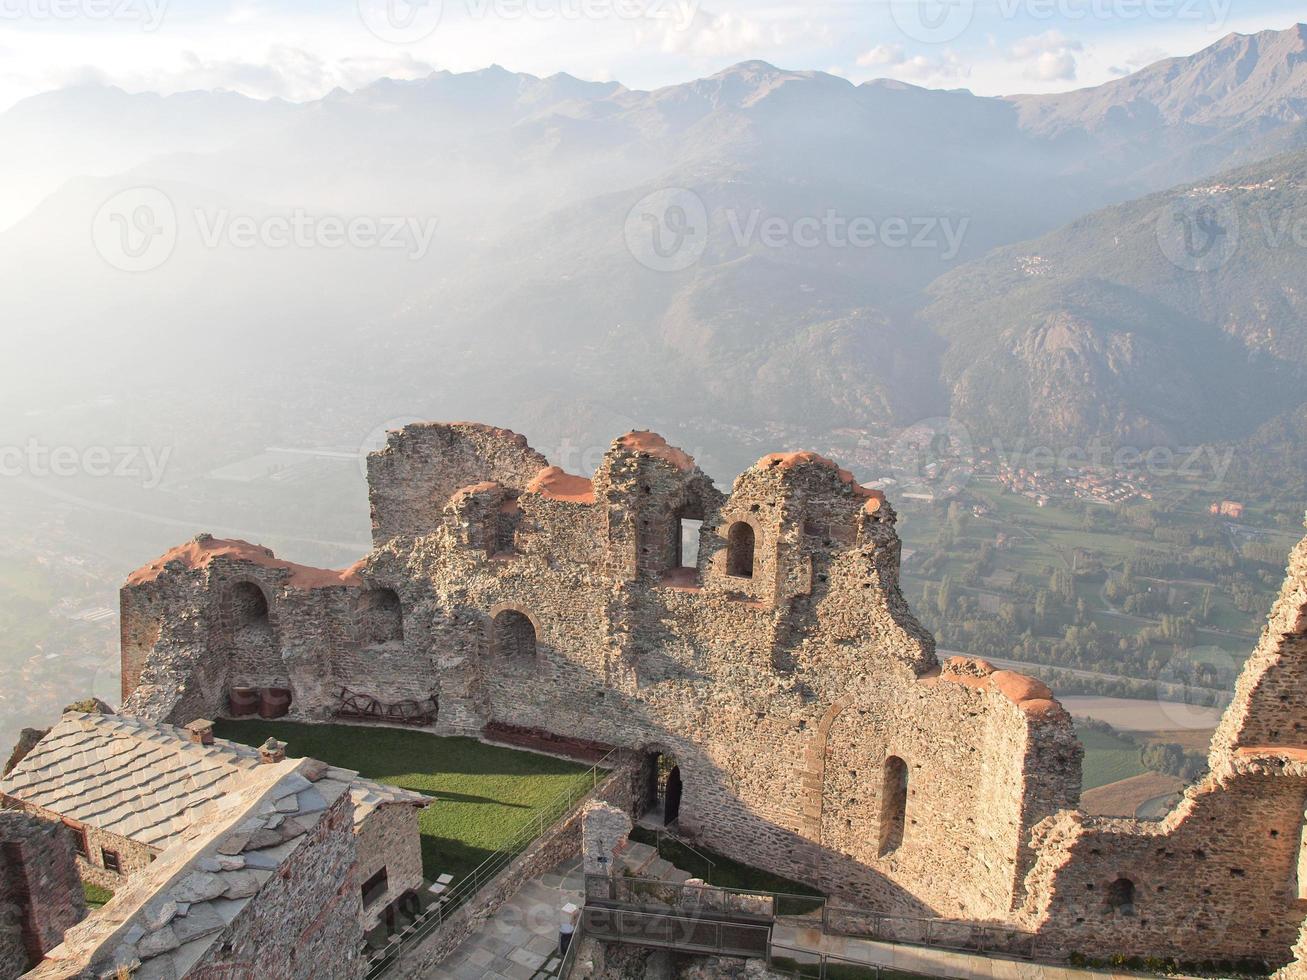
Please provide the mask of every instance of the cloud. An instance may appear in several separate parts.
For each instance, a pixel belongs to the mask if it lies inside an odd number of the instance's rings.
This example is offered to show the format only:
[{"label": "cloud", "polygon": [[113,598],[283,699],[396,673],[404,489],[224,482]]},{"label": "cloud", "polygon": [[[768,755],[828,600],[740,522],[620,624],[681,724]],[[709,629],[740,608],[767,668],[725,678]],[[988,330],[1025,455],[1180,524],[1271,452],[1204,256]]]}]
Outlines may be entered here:
[{"label": "cloud", "polygon": [[901,44],[880,44],[857,56],[856,60],[858,67],[889,70],[892,77],[905,80],[920,81],[941,81],[954,80],[969,77],[970,65],[950,49],[933,58],[922,55],[909,56]]},{"label": "cloud", "polygon": [[1076,54],[1084,50],[1082,43],[1067,37],[1058,30],[1050,30],[1040,34],[1020,38],[1011,45],[1008,54],[1014,61],[1026,63],[1023,72],[1024,77],[1043,82],[1076,81],[1078,66]]}]

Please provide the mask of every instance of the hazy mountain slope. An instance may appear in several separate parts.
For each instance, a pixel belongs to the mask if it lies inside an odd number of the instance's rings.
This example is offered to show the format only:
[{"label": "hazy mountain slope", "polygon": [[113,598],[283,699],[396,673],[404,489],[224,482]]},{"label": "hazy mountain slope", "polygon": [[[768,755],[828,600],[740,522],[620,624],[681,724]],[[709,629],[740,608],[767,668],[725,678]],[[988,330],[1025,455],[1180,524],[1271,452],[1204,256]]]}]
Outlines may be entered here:
[{"label": "hazy mountain slope", "polygon": [[923,323],[948,340],[943,373],[951,392],[953,414],[984,430],[1077,443],[1096,435],[1147,444],[1234,438],[1302,402],[1301,379],[1307,364],[1307,299],[1298,285],[1307,273],[1303,217],[1307,212],[1307,154],[1297,153],[1169,192],[1100,211],[1036,241],[1001,249],[942,277],[930,287]]}]

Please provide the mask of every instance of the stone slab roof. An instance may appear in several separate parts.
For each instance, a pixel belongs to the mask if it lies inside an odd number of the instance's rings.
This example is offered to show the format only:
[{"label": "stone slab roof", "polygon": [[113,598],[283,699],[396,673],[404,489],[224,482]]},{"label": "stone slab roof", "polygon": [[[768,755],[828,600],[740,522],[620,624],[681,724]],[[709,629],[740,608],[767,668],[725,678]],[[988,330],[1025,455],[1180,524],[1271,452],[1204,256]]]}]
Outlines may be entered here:
[{"label": "stone slab roof", "polygon": [[311,760],[286,760],[257,766],[241,784],[214,804],[204,819],[178,836],[177,844],[127,883],[103,909],[74,926],[29,976],[35,980],[53,980],[70,976],[111,977],[123,967],[137,980],[175,980],[186,975],[295,850],[302,845],[321,818],[351,787],[350,781],[331,778],[331,770]]},{"label": "stone slab roof", "polygon": [[[72,713],[66,715],[0,783],[0,793],[71,819],[163,851],[190,827],[209,817],[228,795],[241,789],[264,765],[256,749],[218,738],[212,745],[195,744],[184,729],[152,723],[129,715]],[[306,760],[315,775],[347,784],[355,803],[356,825],[377,807],[395,802],[424,807],[432,801],[423,795],[362,779],[356,772]]]}]

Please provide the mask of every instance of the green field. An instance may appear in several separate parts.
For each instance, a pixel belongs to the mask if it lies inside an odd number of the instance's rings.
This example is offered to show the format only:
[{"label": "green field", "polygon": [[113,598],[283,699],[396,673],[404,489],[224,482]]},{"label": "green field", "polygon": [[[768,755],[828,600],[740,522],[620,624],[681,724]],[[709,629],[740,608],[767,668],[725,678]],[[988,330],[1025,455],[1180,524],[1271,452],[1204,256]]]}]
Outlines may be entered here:
[{"label": "green field", "polygon": [[1145,771],[1140,761],[1139,748],[1135,743],[1114,734],[1078,728],[1077,734],[1085,748],[1082,789],[1089,790],[1140,774]]},{"label": "green field", "polygon": [[438,800],[420,815],[424,873],[429,880],[445,872],[459,880],[496,851],[507,846],[534,822],[547,804],[587,783],[588,766],[533,753],[488,745],[469,738],[439,737],[423,732],[384,728],[257,721],[218,721],[214,729],[220,737],[255,746],[272,736],[287,743],[291,757],[310,757],[356,771],[370,779],[430,795]]}]

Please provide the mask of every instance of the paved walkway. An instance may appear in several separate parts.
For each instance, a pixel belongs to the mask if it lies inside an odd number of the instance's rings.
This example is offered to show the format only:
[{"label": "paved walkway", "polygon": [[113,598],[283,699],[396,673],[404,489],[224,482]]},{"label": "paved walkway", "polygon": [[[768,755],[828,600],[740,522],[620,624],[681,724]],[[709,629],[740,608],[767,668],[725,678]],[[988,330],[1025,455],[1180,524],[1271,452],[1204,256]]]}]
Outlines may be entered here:
[{"label": "paved walkway", "polygon": [[826,935],[818,928],[803,928],[778,921],[773,931],[773,955],[777,955],[776,945],[839,957],[861,963],[875,964],[936,977],[963,980],[1138,980],[1138,975],[1091,970],[982,956],[933,948],[881,943],[852,938]]},{"label": "paved walkway", "polygon": [[561,908],[569,902],[579,907],[583,901],[583,878],[578,858],[528,883],[475,933],[458,947],[428,975],[435,980],[525,980],[555,976],[561,961],[557,949]]}]

